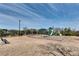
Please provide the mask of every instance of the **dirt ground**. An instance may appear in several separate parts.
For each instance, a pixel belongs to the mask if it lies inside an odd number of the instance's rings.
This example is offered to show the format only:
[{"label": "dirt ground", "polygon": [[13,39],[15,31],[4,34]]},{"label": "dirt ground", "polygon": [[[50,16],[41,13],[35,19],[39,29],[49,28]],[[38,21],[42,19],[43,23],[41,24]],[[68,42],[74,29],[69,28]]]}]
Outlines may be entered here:
[{"label": "dirt ground", "polygon": [[0,56],[79,56],[79,37],[73,36],[50,36],[36,35],[30,35],[26,36],[22,36],[12,37],[8,37],[4,38],[7,39],[10,43],[9,44],[1,45],[0,46]]}]

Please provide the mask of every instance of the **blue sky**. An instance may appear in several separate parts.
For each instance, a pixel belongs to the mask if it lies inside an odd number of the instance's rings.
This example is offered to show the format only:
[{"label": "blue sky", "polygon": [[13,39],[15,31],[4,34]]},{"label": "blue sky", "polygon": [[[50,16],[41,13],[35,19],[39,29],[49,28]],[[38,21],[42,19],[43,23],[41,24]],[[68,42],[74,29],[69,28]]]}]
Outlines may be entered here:
[{"label": "blue sky", "polygon": [[57,27],[63,28],[64,27],[70,27],[77,30],[79,29],[79,4],[69,4],[67,3],[63,4],[65,3],[61,4],[63,3],[59,4],[60,3],[54,4],[56,3],[42,4],[43,3],[37,4],[33,3],[27,4],[28,3],[24,4],[19,3],[17,4],[18,3],[14,4],[9,4],[11,3],[7,4],[8,3],[4,4],[0,4],[0,28],[13,29],[18,29],[18,21],[20,18],[21,22],[21,28],[25,27],[30,28],[47,28],[52,26]]}]

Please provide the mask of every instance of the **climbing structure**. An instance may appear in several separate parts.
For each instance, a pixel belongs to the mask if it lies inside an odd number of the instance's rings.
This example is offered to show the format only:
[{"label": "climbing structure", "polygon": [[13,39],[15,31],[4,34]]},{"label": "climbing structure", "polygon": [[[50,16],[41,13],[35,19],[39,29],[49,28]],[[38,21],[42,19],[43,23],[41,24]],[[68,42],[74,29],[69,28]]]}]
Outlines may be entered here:
[{"label": "climbing structure", "polygon": [[49,36],[52,36],[54,35],[57,36],[55,35],[62,36],[61,32],[59,31],[61,30],[55,29],[51,28],[53,29],[49,29]]}]

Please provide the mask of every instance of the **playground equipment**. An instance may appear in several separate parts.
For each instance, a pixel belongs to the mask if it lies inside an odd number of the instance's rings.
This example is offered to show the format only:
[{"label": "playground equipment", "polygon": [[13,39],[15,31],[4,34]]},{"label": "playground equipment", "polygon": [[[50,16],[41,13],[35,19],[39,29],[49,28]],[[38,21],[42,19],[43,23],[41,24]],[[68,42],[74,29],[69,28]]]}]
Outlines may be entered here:
[{"label": "playground equipment", "polygon": [[54,29],[49,29],[49,36],[55,35],[56,36],[57,35],[62,36],[62,33],[61,35],[60,30]]}]

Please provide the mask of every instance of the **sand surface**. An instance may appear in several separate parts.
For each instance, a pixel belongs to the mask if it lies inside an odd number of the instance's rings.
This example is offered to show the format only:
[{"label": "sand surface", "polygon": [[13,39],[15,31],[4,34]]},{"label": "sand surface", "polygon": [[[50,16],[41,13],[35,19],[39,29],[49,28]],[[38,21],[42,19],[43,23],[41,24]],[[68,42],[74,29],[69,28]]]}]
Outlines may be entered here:
[{"label": "sand surface", "polygon": [[52,36],[50,37],[46,36],[34,35],[30,35],[28,36],[22,36],[18,37],[20,36],[12,37],[8,37],[4,38],[7,39],[10,43],[9,44],[1,45],[0,46],[0,55],[3,56],[60,56],[65,55],[63,56],[72,55],[70,56],[74,55],[73,56],[77,55],[75,56],[79,55],[79,37],[73,36],[60,36],[62,37],[58,36]]}]

